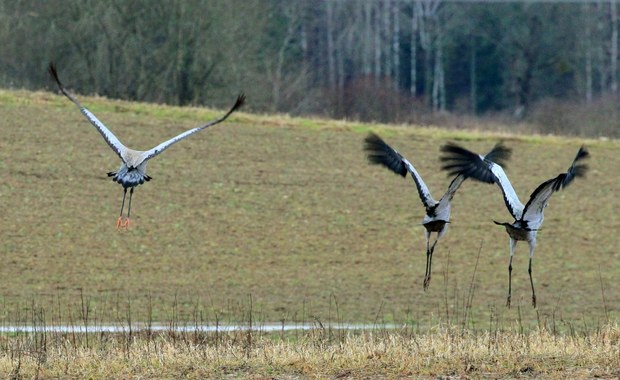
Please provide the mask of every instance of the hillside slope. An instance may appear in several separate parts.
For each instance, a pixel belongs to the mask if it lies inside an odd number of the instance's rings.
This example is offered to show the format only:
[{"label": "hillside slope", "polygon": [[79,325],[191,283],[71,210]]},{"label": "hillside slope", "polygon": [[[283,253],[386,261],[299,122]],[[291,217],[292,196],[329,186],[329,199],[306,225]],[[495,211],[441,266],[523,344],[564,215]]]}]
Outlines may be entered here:
[{"label": "hillside slope", "polygon": [[[550,137],[495,135],[406,126],[388,126],[237,113],[229,121],[184,140],[148,164],[153,181],[136,189],[132,211],[133,229],[123,234],[115,230],[123,190],[105,175],[119,166],[118,158],[70,102],[54,94],[1,90],[0,95],[0,178],[1,236],[0,297],[6,306],[4,319],[15,319],[20,309],[32,303],[48,309],[78,310],[83,295],[98,318],[112,320],[125,312],[129,302],[136,321],[150,313],[158,320],[166,319],[173,309],[185,316],[202,309],[205,318],[244,319],[249,308],[263,320],[421,321],[426,324],[461,313],[481,246],[471,316],[480,323],[487,323],[489,313],[516,320],[518,307],[506,311],[508,236],[491,220],[510,221],[497,187],[466,181],[454,199],[451,229],[435,250],[432,282],[428,292],[422,292],[425,260],[421,205],[411,179],[404,180],[381,168],[368,165],[361,145],[368,129],[378,133],[414,163],[437,198],[445,189],[449,181],[439,169],[439,146],[450,140],[458,140],[469,148],[484,153],[502,138],[514,152],[507,171],[524,203],[535,186],[565,170],[583,140]],[[541,318],[598,321],[607,313],[617,318],[620,304],[619,200],[616,195],[620,171],[620,143],[613,141],[585,141],[591,153],[588,176],[552,198],[538,242],[533,269]],[[81,102],[96,114],[127,146],[144,150],[178,133],[219,115],[219,111],[132,103],[80,96]],[[520,242],[514,262],[513,305],[521,305],[525,321],[538,318],[529,305],[530,292],[527,271],[527,245]]]}]

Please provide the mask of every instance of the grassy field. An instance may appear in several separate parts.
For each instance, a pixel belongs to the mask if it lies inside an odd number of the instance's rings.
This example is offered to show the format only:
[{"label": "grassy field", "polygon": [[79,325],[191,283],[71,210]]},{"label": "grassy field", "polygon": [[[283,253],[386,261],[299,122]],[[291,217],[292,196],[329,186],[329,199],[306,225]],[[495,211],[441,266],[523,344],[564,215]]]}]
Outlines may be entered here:
[{"label": "grassy field", "polygon": [[[0,177],[1,241],[0,292],[3,322],[30,320],[37,311],[49,321],[65,322],[85,316],[102,321],[178,318],[244,322],[249,312],[260,321],[328,321],[402,323],[431,327],[442,321],[460,322],[467,316],[470,327],[486,327],[493,318],[509,325],[520,319],[529,329],[553,323],[587,329],[618,319],[620,300],[619,212],[620,142],[483,132],[447,131],[429,127],[389,126],[237,113],[224,123],[182,142],[148,164],[152,181],[136,190],[132,211],[133,228],[121,234],[115,230],[123,189],[105,176],[119,166],[119,160],[68,99],[52,94],[0,90]],[[538,242],[534,264],[539,309],[531,309],[527,265],[527,244],[518,244],[513,273],[513,309],[504,308],[507,289],[508,237],[492,220],[511,221],[497,187],[466,181],[454,199],[451,229],[435,250],[433,280],[427,293],[422,290],[425,260],[422,220],[423,210],[412,182],[368,164],[361,147],[364,136],[372,129],[414,163],[436,197],[443,193],[449,180],[439,169],[439,146],[452,140],[483,153],[501,139],[514,150],[507,172],[523,202],[539,183],[565,170],[583,142],[591,152],[589,175],[552,198]],[[192,108],[179,108],[79,97],[128,146],[141,150],[219,115],[220,111]]]}]

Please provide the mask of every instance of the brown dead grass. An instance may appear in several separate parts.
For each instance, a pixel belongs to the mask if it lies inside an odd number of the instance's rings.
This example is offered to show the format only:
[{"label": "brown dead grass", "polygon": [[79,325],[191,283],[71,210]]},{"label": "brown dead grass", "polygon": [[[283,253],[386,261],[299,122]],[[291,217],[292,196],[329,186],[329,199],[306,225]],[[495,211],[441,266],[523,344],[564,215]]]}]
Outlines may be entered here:
[{"label": "brown dead grass", "polygon": [[204,336],[194,337],[163,334],[148,338],[142,334],[131,337],[118,335],[95,337],[87,346],[84,337],[48,336],[46,345],[38,344],[38,349],[34,349],[33,340],[43,341],[43,337],[1,340],[0,374],[17,378],[250,378],[258,379],[271,378],[285,379],[295,378],[447,378],[451,379],[490,378],[497,379],[520,378],[571,379],[616,378],[620,373],[620,331],[617,326],[607,326],[595,332],[583,335],[559,335],[540,330],[524,334],[513,331],[493,331],[473,333],[453,328],[438,328],[423,335],[404,331],[397,332],[377,331],[361,333],[350,333],[335,337],[320,329],[309,332],[299,339],[279,338],[271,336],[256,336],[248,340],[247,333],[229,334],[215,340],[204,340]]}]

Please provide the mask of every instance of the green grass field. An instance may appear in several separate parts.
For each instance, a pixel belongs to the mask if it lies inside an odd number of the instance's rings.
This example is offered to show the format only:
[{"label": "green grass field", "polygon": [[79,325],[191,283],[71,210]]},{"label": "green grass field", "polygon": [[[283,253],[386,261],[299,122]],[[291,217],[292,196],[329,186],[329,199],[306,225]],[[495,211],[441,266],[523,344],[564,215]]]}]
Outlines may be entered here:
[{"label": "green grass field", "polygon": [[[1,238],[0,293],[4,323],[23,318],[35,307],[66,320],[82,309],[83,300],[97,319],[114,321],[130,312],[132,320],[166,320],[173,313],[180,319],[191,319],[198,309],[205,320],[243,320],[248,309],[263,321],[407,322],[424,326],[462,317],[470,286],[474,286],[469,319],[473,326],[485,327],[491,317],[509,323],[519,319],[531,326],[550,321],[588,327],[618,317],[620,308],[619,216],[620,142],[483,132],[456,132],[424,127],[377,125],[237,113],[228,121],[183,141],[149,163],[150,183],[135,189],[131,231],[120,233],[115,230],[123,189],[106,177],[106,172],[117,169],[120,161],[69,100],[53,94],[1,90],[0,95],[0,178]],[[591,152],[588,176],[552,198],[539,239],[533,266],[539,309],[531,309],[527,265],[527,244],[519,243],[514,261],[512,310],[504,307],[507,289],[508,237],[492,220],[511,221],[497,187],[466,181],[454,199],[450,230],[435,250],[432,282],[428,292],[421,290],[426,259],[422,225],[423,210],[411,178],[403,179],[382,168],[368,165],[362,147],[363,137],[372,129],[414,163],[436,197],[444,193],[449,180],[440,170],[439,147],[447,141],[456,141],[483,154],[501,139],[514,150],[507,172],[523,202],[539,183],[567,169],[580,145],[585,143]],[[218,115],[221,111],[132,103],[80,96],[81,102],[96,114],[126,145],[143,150]],[[479,251],[479,265],[472,281]]]}]

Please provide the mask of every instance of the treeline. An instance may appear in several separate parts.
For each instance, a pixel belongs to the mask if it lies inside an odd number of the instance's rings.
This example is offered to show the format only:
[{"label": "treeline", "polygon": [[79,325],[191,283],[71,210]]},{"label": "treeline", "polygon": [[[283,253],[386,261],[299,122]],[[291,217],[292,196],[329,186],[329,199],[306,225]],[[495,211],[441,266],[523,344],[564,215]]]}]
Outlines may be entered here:
[{"label": "treeline", "polygon": [[454,2],[435,0],[325,0],[303,1],[277,0],[133,0],[66,0],[60,1],[0,0],[0,86],[32,89],[53,88],[44,68],[50,60],[55,61],[68,86],[81,93],[144,101],[179,104],[227,106],[240,90],[248,94],[250,109],[261,112],[281,112],[384,121],[419,121],[426,115],[448,114],[465,115],[502,114],[517,119],[535,117],[540,110],[555,112],[556,104],[581,106],[604,101],[606,107],[615,103],[618,85],[618,7],[615,1],[577,2]]}]

